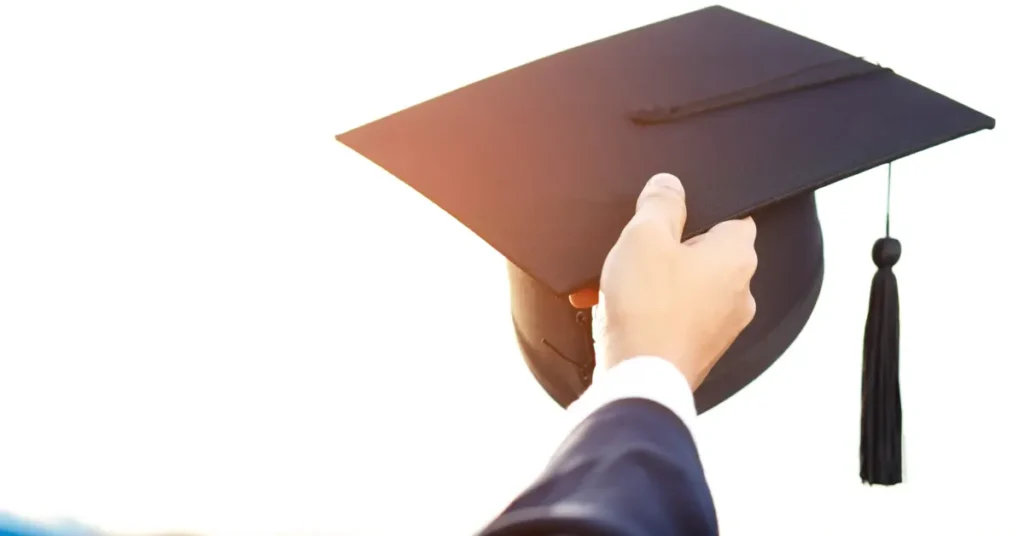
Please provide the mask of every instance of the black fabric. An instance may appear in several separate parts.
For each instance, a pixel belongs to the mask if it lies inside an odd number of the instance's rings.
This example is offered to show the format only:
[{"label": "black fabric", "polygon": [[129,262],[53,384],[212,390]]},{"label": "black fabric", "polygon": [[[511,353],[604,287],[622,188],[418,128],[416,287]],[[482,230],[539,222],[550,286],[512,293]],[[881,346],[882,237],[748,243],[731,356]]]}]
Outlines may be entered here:
[{"label": "black fabric", "polygon": [[481,532],[481,536],[572,535],[631,536],[667,535],[680,536],[711,536],[719,533],[715,509],[695,443],[687,427],[666,408],[648,400],[628,399],[610,403],[589,416],[563,443],[537,481],[514,500],[500,516]]},{"label": "black fabric", "polygon": [[696,102],[747,88],[830,61],[835,69],[809,69],[800,76],[807,82],[871,65],[843,52],[725,8],[712,7],[580,46],[491,77],[340,135],[339,140],[394,174],[460,220],[524,271],[561,296],[597,282],[604,258],[633,211],[635,199],[646,180],[659,171],[677,174],[686,186],[690,210],[687,237],[726,219],[742,215],[968,133],[995,126],[993,119],[888,71],[759,100],[670,123],[647,126],[636,125],[628,116],[635,110]]}]

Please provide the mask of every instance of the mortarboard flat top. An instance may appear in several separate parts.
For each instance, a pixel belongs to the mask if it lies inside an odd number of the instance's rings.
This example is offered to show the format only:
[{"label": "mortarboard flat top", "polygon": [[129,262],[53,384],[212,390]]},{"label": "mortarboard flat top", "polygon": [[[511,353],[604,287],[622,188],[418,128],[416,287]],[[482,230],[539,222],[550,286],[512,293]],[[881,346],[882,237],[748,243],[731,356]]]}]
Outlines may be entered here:
[{"label": "mortarboard flat top", "polygon": [[[969,133],[995,126],[990,118],[904,78],[810,39],[721,7],[711,7],[586,44],[485,79],[338,136],[339,140],[412,186],[470,228],[520,268],[561,296],[597,282],[604,258],[631,214],[636,195],[649,176],[667,171],[680,177],[688,192],[687,238],[717,223]],[[653,107],[687,106],[738,93],[768,95],[790,87],[792,91],[756,100],[740,97],[730,107],[644,127],[630,119],[634,112]]]},{"label": "mortarboard flat top", "polygon": [[[993,119],[883,68],[817,42],[722,7],[711,7],[583,45],[485,79],[338,136],[339,140],[401,179],[459,220],[509,259],[512,316],[522,352],[535,377],[558,404],[568,405],[589,385],[594,363],[589,311],[575,311],[566,295],[598,282],[604,258],[633,214],[637,195],[650,177],[664,171],[678,176],[686,187],[688,215],[684,240],[728,219],[752,214],[758,226],[758,268],[750,287],[758,305],[757,316],[716,365],[695,394],[698,411],[705,411],[731,396],[768,368],[799,335],[816,303],[825,270],[814,190],[907,155],[995,125]],[[865,336],[864,411],[862,415],[862,480],[889,484],[900,482],[900,407],[898,387],[898,301],[891,266],[898,257],[898,242],[888,237],[875,246],[876,274]]]}]

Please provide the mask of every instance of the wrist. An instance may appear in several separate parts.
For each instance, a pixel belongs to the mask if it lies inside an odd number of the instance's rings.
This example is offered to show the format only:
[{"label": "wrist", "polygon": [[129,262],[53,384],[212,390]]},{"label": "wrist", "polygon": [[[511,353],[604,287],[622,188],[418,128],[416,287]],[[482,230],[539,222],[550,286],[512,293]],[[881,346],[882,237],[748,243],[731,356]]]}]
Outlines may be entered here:
[{"label": "wrist", "polygon": [[[669,364],[684,377],[691,391],[696,389],[696,374],[682,366],[686,361],[678,357],[679,349],[672,347],[677,345],[655,344],[650,343],[651,338],[637,337],[607,336],[599,343],[595,344],[595,378],[600,375],[625,362],[639,357],[659,359]],[[645,340],[649,342],[640,342]]]},{"label": "wrist", "polygon": [[595,376],[593,383],[578,399],[569,406],[567,427],[574,428],[589,415],[612,402],[625,399],[645,399],[664,406],[677,415],[686,427],[693,433],[697,414],[693,394],[688,388],[688,381],[669,360],[657,356],[635,355],[622,360],[599,376]]}]

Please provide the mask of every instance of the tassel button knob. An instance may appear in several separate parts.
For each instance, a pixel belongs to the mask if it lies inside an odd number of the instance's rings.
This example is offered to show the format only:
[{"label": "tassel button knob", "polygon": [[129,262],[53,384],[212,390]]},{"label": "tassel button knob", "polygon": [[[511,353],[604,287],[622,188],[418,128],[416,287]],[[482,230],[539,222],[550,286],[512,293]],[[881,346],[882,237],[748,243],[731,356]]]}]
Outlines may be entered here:
[{"label": "tassel button knob", "polygon": [[897,239],[890,237],[886,237],[877,240],[874,245],[872,251],[872,258],[876,266],[881,269],[890,268],[896,264],[901,256],[901,244]]}]

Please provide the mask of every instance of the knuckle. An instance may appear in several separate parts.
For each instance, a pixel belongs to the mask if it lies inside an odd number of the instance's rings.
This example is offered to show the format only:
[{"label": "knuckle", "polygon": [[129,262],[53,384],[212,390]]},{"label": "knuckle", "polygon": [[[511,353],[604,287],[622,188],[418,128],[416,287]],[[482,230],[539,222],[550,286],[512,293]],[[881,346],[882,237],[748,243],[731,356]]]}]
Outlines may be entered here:
[{"label": "knuckle", "polygon": [[655,205],[677,207],[676,210],[685,209],[685,194],[680,183],[674,176],[665,174],[660,174],[651,179],[638,198],[637,203],[637,210],[650,203]]},{"label": "knuckle", "polygon": [[684,213],[679,206],[667,206],[663,203],[648,203],[645,208],[637,212],[626,226],[631,239],[638,237],[654,240],[665,240],[665,229],[671,229],[677,242],[682,232]]},{"label": "knuckle", "polygon": [[756,229],[750,218],[740,220],[734,219],[721,222],[713,227],[714,232],[728,235],[730,240],[735,243],[752,244],[756,237]]},{"label": "knuckle", "polygon": [[622,237],[629,240],[645,239],[651,235],[651,231],[657,221],[652,216],[646,213],[642,213],[633,217],[624,228],[622,232]]},{"label": "knuckle", "polygon": [[752,242],[756,239],[757,233],[757,225],[752,217],[748,217],[743,220],[745,229],[748,235]]},{"label": "knuckle", "polygon": [[753,222],[753,219],[748,217],[743,219],[733,219],[722,222],[715,226],[721,230],[730,233],[735,240],[739,241],[753,243],[756,238],[756,226]]},{"label": "knuckle", "polygon": [[723,232],[727,232],[731,229],[734,224],[734,220],[727,220],[716,224],[708,231],[718,233]]},{"label": "knuckle", "polygon": [[636,217],[626,225],[621,233],[617,243],[620,247],[632,252],[630,256],[638,251],[645,251],[663,247],[665,240],[663,229],[664,224],[653,218],[643,217]]},{"label": "knuckle", "polygon": [[737,315],[744,326],[749,324],[753,319],[756,313],[757,308],[755,299],[748,288],[742,292],[739,293],[737,301]]},{"label": "knuckle", "polygon": [[737,284],[742,288],[748,287],[751,280],[756,272],[758,265],[758,257],[756,252],[751,246],[734,249],[731,259],[732,269]]}]

